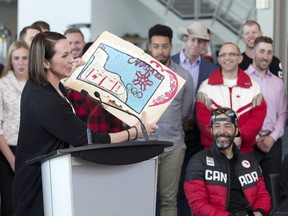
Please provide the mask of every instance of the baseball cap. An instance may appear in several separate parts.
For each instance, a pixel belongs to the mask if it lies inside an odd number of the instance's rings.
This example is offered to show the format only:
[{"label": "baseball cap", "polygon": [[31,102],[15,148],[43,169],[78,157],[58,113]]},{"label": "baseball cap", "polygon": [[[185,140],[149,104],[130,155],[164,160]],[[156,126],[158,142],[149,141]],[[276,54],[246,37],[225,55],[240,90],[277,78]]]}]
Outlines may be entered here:
[{"label": "baseball cap", "polygon": [[221,114],[223,114],[227,116],[227,118],[225,120],[234,124],[236,128],[237,126],[238,128],[238,119],[236,114],[232,109],[226,107],[222,107],[212,110],[210,121],[212,126],[216,121],[217,119],[216,117]]}]

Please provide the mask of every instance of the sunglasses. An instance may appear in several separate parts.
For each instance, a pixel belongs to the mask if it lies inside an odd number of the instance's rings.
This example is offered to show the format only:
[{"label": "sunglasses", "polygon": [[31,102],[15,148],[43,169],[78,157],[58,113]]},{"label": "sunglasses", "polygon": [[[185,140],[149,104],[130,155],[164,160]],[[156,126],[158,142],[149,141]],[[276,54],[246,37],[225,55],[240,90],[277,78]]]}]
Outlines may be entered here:
[{"label": "sunglasses", "polygon": [[230,117],[233,118],[237,118],[237,116],[235,112],[229,108],[225,107],[220,107],[222,108],[219,108],[212,110],[212,116],[216,116],[215,117],[221,114],[225,114],[225,115]]}]

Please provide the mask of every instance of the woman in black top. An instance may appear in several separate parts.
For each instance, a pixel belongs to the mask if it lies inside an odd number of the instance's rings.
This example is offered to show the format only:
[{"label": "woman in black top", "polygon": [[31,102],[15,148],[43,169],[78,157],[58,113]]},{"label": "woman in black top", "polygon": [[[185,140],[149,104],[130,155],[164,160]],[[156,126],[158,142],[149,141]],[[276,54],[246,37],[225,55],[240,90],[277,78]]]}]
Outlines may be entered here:
[{"label": "woman in black top", "polygon": [[[54,32],[44,32],[36,35],[31,46],[29,56],[29,79],[23,91],[21,102],[21,117],[15,164],[16,169],[13,187],[13,207],[15,216],[44,215],[42,189],[41,170],[41,166],[28,166],[25,161],[61,148],[67,148],[70,146],[82,146],[88,143],[86,130],[87,126],[74,114],[73,109],[67,98],[67,93],[60,80],[70,76],[77,66],[79,66],[80,59],[74,60],[71,54],[71,49],[66,37],[61,34]],[[128,131],[123,131],[116,133],[92,133],[92,143],[114,143],[128,141],[128,134],[131,139],[143,136],[139,125],[136,125],[137,129],[131,127]],[[157,127],[154,123],[146,125],[147,133],[151,134]]]}]

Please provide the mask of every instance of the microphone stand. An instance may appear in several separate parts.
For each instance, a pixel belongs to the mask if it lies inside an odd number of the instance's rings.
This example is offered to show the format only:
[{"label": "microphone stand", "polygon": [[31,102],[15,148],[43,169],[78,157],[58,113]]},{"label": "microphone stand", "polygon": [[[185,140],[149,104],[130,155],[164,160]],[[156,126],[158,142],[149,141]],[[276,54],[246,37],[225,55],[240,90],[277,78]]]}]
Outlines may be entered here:
[{"label": "microphone stand", "polygon": [[100,102],[100,104],[104,104],[105,105],[113,108],[123,112],[136,118],[140,123],[141,130],[145,141],[148,141],[149,139],[147,131],[145,127],[145,126],[140,118],[134,114],[124,110],[116,106],[114,106],[110,104],[103,101],[102,100],[99,92],[95,91],[94,94],[95,97],[99,99],[99,101],[96,100],[92,97],[89,94],[86,90],[82,89],[81,92],[81,94],[88,97],[95,102]]},{"label": "microphone stand", "polygon": [[[99,107],[100,105],[98,102],[96,106],[93,110],[89,115],[87,121],[87,136],[88,144],[93,144],[92,139],[92,133],[91,129],[89,125],[90,125],[90,120],[92,116]],[[95,102],[94,100],[93,102]]]}]

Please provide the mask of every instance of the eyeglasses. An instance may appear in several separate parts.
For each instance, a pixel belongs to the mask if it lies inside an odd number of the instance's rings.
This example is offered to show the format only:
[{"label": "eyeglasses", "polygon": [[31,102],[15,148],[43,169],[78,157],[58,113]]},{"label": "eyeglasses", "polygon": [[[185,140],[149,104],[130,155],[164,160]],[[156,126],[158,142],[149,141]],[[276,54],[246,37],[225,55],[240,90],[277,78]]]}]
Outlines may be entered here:
[{"label": "eyeglasses", "polygon": [[229,57],[233,57],[240,56],[240,54],[238,53],[228,52],[230,53],[220,53],[219,52],[218,57],[224,58],[228,56]]}]

